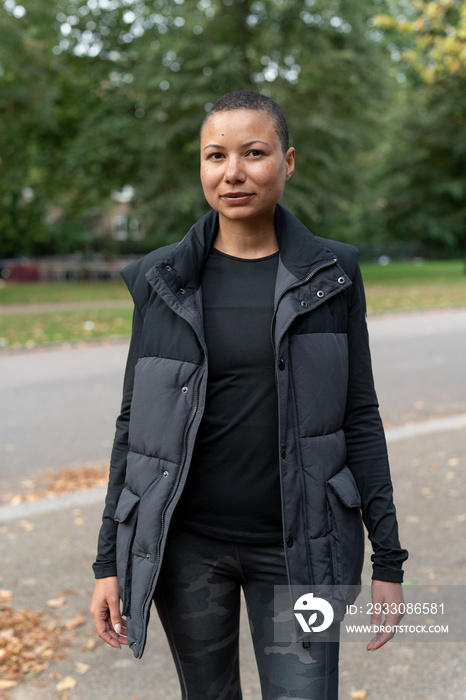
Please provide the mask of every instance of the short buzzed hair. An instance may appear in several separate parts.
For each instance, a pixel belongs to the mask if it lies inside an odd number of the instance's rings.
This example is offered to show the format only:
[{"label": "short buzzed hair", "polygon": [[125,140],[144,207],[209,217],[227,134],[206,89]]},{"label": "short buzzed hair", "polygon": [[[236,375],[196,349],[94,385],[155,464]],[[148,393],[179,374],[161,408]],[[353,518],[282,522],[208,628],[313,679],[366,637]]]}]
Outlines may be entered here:
[{"label": "short buzzed hair", "polygon": [[289,144],[289,136],[287,123],[284,115],[279,105],[270,98],[258,92],[247,90],[239,90],[227,93],[218,99],[210,109],[201,126],[201,133],[205,124],[211,115],[217,112],[237,110],[238,109],[246,109],[266,112],[272,119],[284,153],[288,152]]}]

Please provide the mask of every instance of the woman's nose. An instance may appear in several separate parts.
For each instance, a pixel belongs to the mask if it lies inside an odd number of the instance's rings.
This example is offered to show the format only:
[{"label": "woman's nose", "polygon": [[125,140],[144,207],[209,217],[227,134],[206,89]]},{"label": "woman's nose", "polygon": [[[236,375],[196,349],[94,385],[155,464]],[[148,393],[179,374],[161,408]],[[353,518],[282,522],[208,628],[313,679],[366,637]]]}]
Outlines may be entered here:
[{"label": "woman's nose", "polygon": [[241,164],[241,159],[235,156],[231,156],[227,158],[226,163],[225,172],[224,176],[226,181],[231,182],[240,181],[244,181],[245,177],[244,175],[244,171]]}]

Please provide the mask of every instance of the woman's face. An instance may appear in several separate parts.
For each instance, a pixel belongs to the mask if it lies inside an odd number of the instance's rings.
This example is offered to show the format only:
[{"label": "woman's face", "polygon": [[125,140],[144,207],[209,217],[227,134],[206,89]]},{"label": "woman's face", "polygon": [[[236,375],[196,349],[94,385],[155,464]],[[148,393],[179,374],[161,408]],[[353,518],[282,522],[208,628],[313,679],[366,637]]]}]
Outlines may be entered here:
[{"label": "woman's face", "polygon": [[273,121],[267,112],[247,109],[240,109],[213,113],[204,125],[201,134],[201,180],[205,196],[210,206],[219,213],[220,217],[233,221],[269,221],[273,216],[275,208],[283,193],[285,183],[291,176],[294,170],[294,149],[290,148],[284,153]]}]

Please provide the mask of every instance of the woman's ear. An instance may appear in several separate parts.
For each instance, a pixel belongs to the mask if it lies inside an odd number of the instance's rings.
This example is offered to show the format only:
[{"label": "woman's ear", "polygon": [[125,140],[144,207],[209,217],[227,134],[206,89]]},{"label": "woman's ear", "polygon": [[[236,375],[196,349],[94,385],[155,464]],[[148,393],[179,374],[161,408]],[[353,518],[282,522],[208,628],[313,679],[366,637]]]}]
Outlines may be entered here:
[{"label": "woman's ear", "polygon": [[285,154],[286,166],[286,180],[288,181],[291,177],[294,171],[295,167],[295,149],[291,146]]}]

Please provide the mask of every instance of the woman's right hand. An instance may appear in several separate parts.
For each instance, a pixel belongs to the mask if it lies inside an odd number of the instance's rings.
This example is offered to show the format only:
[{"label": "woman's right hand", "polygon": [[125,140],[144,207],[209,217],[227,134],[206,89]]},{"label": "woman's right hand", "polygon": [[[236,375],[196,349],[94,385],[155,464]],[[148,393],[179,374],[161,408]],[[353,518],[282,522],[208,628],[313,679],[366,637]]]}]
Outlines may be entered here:
[{"label": "woman's right hand", "polygon": [[103,639],[106,643],[115,648],[120,649],[122,645],[128,645],[128,641],[126,635],[126,622],[121,618],[118,581],[117,576],[102,578],[96,580],[94,592],[90,607],[90,611],[93,618],[96,630],[99,637]]}]

